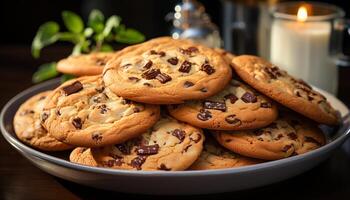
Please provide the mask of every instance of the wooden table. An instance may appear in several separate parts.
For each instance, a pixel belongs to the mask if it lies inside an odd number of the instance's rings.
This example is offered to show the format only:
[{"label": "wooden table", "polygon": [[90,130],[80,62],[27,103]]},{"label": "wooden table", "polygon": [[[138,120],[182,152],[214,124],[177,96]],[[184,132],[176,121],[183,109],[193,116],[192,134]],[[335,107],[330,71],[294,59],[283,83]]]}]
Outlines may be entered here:
[{"label": "wooden table", "polygon": [[[45,173],[32,165],[15,150],[0,136],[0,199],[8,199],[12,200],[23,199],[101,199],[105,198],[112,199],[124,199],[131,198],[154,199],[155,197],[147,196],[124,194],[105,191],[86,187],[57,178]],[[331,158],[315,168],[303,174],[291,179],[265,187],[240,192],[198,196],[180,197],[184,199],[217,199],[221,198],[230,199],[245,199],[250,198],[259,199],[264,198],[284,200],[291,199],[350,199],[350,139],[342,147],[337,150]],[[66,50],[49,49],[42,60],[36,61],[32,60],[28,54],[29,50],[27,47],[0,47],[0,78],[1,82],[0,87],[1,94],[0,99],[0,108],[13,96],[31,85],[31,75],[38,63],[55,59],[67,54]],[[350,103],[347,92],[350,85],[350,80],[347,80],[350,74],[350,69],[342,68],[340,75],[341,89],[339,95],[348,103]],[[177,197],[166,197],[168,199],[174,199]],[[156,198],[163,199],[164,197],[158,197]]]}]

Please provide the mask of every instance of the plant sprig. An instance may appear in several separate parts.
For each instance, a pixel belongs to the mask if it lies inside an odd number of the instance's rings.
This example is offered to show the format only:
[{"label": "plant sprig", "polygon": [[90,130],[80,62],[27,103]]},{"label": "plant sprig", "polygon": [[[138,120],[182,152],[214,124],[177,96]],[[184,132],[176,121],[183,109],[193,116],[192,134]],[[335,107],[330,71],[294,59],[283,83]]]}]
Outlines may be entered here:
[{"label": "plant sprig", "polygon": [[[71,53],[73,55],[77,55],[85,53],[104,51],[113,51],[113,43],[118,42],[118,43],[133,44],[141,42],[145,40],[145,36],[137,30],[130,28],[126,28],[124,24],[121,24],[121,18],[116,15],[112,15],[105,20],[105,17],[100,10],[95,9],[90,12],[88,19],[87,25],[86,27],[81,17],[72,11],[62,11],[62,18],[66,31],[61,32],[59,24],[53,21],[48,21],[40,26],[32,42],[31,52],[34,58],[39,58],[42,49],[45,47],[60,41],[72,43],[74,46]],[[37,83],[58,76],[59,74],[56,69],[56,62],[52,62],[40,66],[37,72],[34,73],[32,79],[34,83]],[[65,76],[61,79],[71,78],[73,76]]]}]

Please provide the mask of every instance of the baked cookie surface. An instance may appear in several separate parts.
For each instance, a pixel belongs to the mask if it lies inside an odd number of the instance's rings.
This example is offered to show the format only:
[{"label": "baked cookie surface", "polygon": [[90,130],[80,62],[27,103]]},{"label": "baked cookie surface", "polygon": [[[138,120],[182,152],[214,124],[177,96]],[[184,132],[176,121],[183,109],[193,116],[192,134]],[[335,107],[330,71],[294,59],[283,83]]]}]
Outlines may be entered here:
[{"label": "baked cookie surface", "polygon": [[61,72],[62,73],[78,76],[98,75],[102,73],[104,67],[108,61],[109,60],[116,54],[112,52],[98,52],[94,53],[86,54],[74,56],[70,56],[64,59],[60,60],[57,64],[57,71]]},{"label": "baked cookie surface", "polygon": [[226,149],[225,149],[218,144],[213,138],[206,136],[206,141],[205,139],[203,150],[200,156],[196,161],[195,163],[191,165],[190,170],[202,170],[217,169],[232,168],[244,166],[257,164],[262,162],[262,161],[255,159],[242,156]]},{"label": "baked cookie surface", "polygon": [[159,106],[136,103],[125,99],[116,95],[107,88],[104,87],[103,82],[100,76],[87,76],[71,80],[63,84],[56,89],[48,96],[48,100],[41,115],[42,124],[56,139],[75,146],[90,147],[96,147],[113,144],[120,143],[137,136],[141,134],[154,124],[158,120],[160,111]]},{"label": "baked cookie surface", "polygon": [[212,49],[194,43],[188,40],[175,40],[169,37],[161,37],[144,43],[128,47],[118,52],[118,56],[111,60],[106,66],[103,73],[103,78],[107,87],[117,94],[125,98],[140,102],[155,104],[170,104],[181,103],[186,100],[206,98],[218,92],[225,87],[231,78],[231,70],[229,66],[222,57],[222,56]]},{"label": "baked cookie surface", "polygon": [[98,148],[76,148],[71,154],[70,161],[85,165],[118,169],[137,170],[159,170],[174,171],[187,169],[199,156],[203,147],[204,136],[201,130],[168,117],[163,117],[154,126],[142,135],[137,138],[128,141],[124,143]]},{"label": "baked cookie surface", "polygon": [[253,89],[247,85],[236,80],[231,80],[224,90],[213,96],[203,100],[191,101],[187,101],[183,104],[168,105],[169,113],[175,118],[198,127],[217,130],[241,130],[259,128],[266,126],[275,120],[278,115],[277,107],[273,102],[266,97],[258,93]]},{"label": "baked cookie surface", "polygon": [[281,70],[276,66],[256,56],[243,55],[233,58],[233,67],[237,73],[243,80],[262,93],[289,108],[317,122],[329,125],[337,125],[340,121],[337,113],[331,106],[325,97],[321,94],[312,89],[312,87],[308,85],[302,80],[298,80],[289,75],[286,71]]},{"label": "baked cookie surface", "polygon": [[279,118],[275,122],[264,128],[254,130],[240,131],[228,131],[230,132],[217,131],[213,132],[215,137],[220,144],[236,153],[250,157],[267,160],[275,160],[285,158],[293,155],[297,155],[305,153],[325,145],[326,141],[324,134],[311,120],[289,113],[281,113]]},{"label": "baked cookie surface", "polygon": [[42,127],[40,119],[40,114],[45,104],[45,100],[47,96],[52,92],[50,91],[46,91],[38,94],[30,98],[22,104],[16,113],[14,119],[13,123],[15,132],[18,138],[25,143],[38,149],[48,151],[57,151],[70,149],[74,147],[72,147],[55,139],[54,137],[50,136],[44,127]]}]

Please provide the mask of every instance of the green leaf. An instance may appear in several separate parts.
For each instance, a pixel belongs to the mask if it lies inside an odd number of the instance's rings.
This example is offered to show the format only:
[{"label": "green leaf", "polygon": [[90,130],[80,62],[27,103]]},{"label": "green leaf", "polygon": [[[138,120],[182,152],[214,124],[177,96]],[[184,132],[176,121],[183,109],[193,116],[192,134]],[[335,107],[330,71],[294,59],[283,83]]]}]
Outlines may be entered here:
[{"label": "green leaf", "polygon": [[138,31],[134,29],[129,28],[124,30],[122,29],[120,29],[117,33],[116,37],[115,38],[116,41],[121,43],[132,44],[143,42],[145,40],[145,36],[141,33]]},{"label": "green leaf", "polygon": [[88,21],[89,28],[90,27],[97,33],[101,33],[103,31],[104,27],[104,17],[103,13],[99,10],[97,9],[93,9],[90,13]]},{"label": "green leaf", "polygon": [[88,38],[91,37],[94,32],[94,30],[92,28],[88,27],[84,29],[84,36]]},{"label": "green leaf", "polygon": [[80,34],[77,34],[69,32],[60,32],[62,33],[58,33],[58,39],[61,41],[66,41],[74,43],[78,43],[80,40]]},{"label": "green leaf", "polygon": [[80,43],[76,44],[73,48],[71,56],[72,55],[80,55],[82,51],[82,43]]},{"label": "green leaf", "polygon": [[68,74],[63,74],[61,77],[61,83],[63,83],[74,78],[75,78],[75,76]]},{"label": "green leaf", "polygon": [[75,13],[71,11],[63,11],[62,14],[62,18],[64,23],[66,27],[70,32],[77,33],[81,33],[83,31],[84,27],[84,25],[83,21],[80,16]]},{"label": "green leaf", "polygon": [[59,26],[56,22],[50,21],[41,25],[38,30],[32,42],[32,46],[31,48],[33,57],[36,58],[37,58],[40,56],[40,52],[42,48],[51,44],[57,41],[58,37],[57,38],[57,34],[59,30]]},{"label": "green leaf", "polygon": [[113,47],[111,45],[107,44],[103,44],[100,49],[101,52],[110,52],[114,51]]},{"label": "green leaf", "polygon": [[111,31],[119,26],[121,19],[119,16],[114,15],[112,16],[111,16],[107,19],[105,27],[103,31],[103,36],[106,37],[111,33]]},{"label": "green leaf", "polygon": [[32,82],[34,83],[38,83],[43,81],[46,80],[50,79],[57,76],[59,74],[56,69],[56,62],[51,62],[53,63],[48,63],[44,64],[39,67],[38,71],[35,72],[32,77]]}]

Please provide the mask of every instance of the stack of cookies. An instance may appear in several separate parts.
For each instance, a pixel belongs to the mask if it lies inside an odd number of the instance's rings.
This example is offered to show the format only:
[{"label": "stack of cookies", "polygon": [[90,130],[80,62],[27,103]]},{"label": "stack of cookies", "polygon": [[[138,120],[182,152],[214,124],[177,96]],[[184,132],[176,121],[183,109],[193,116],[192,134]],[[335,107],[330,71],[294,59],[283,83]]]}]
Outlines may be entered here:
[{"label": "stack of cookies", "polygon": [[19,139],[35,148],[46,151],[72,150],[69,160],[72,162],[90,166],[130,170],[198,170],[228,168],[255,164],[284,158],[309,152],[325,144],[327,139],[317,125],[337,125],[340,121],[338,114],[327,101],[325,97],[301,80],[296,79],[274,65],[258,57],[245,55],[235,56],[220,49],[213,49],[185,40],[174,40],[168,37],[158,38],[111,53],[98,53],[72,57],[59,61],[58,68],[61,72],[73,74],[80,77],[64,83],[52,91],[43,92],[27,100],[19,109],[14,119],[14,128]]}]

